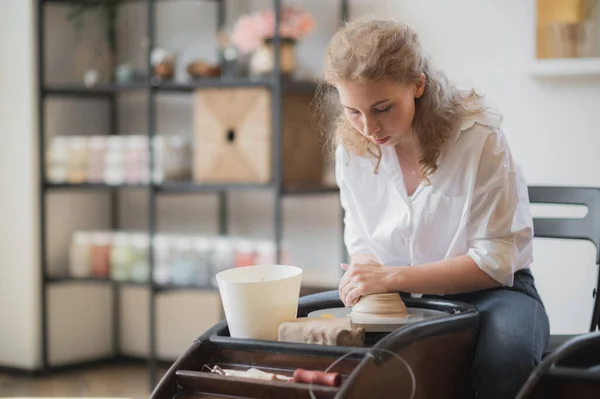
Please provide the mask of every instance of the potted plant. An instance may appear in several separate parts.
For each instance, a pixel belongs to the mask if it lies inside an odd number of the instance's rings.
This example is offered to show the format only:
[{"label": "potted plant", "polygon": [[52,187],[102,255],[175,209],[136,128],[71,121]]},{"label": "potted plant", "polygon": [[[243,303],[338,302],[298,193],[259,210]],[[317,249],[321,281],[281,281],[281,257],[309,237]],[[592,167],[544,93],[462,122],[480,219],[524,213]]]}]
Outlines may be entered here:
[{"label": "potted plant", "polygon": [[[274,66],[274,57],[273,38],[275,34],[275,17],[273,9],[244,15],[239,18],[234,26],[231,39],[234,46],[243,54],[252,53],[249,67],[251,75],[262,75],[270,73]],[[282,74],[290,75],[296,67],[295,46],[297,42],[307,36],[315,28],[315,22],[311,14],[299,7],[286,6],[282,7],[279,27],[280,45],[280,62]]]},{"label": "potted plant", "polygon": [[80,33],[82,24],[82,16],[88,11],[93,10],[97,10],[101,11],[103,17],[106,25],[106,43],[108,46],[108,66],[110,73],[110,78],[114,80],[115,69],[117,58],[117,29],[116,29],[118,14],[118,8],[123,0],[70,0],[70,10],[67,19],[74,23],[76,30]]}]

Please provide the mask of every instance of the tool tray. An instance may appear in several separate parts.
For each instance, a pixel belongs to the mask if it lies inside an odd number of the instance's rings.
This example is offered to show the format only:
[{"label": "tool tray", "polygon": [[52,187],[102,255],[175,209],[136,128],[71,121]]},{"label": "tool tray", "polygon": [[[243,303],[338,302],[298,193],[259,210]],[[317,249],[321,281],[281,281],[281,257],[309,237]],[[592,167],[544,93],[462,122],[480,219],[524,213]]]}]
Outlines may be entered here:
[{"label": "tool tray", "polygon": [[[365,347],[360,348],[233,338],[229,334],[226,320],[219,322],[194,341],[192,345],[171,367],[161,380],[152,394],[151,399],[179,398],[183,399],[218,398],[311,398],[311,394],[317,398],[367,398],[371,397],[418,398],[455,398],[467,396],[470,388],[470,373],[477,338],[478,312],[474,306],[458,302],[434,299],[403,298],[408,308],[425,308],[443,311],[446,315],[429,320],[415,322],[388,333],[366,333]],[[209,370],[215,366],[227,369],[247,370],[251,367],[291,377],[297,368],[337,372],[342,376],[341,386],[337,387],[282,381],[261,380],[215,374]],[[300,298],[297,317],[305,317],[312,311],[343,306],[336,290]],[[328,370],[341,356],[345,357]]]}]

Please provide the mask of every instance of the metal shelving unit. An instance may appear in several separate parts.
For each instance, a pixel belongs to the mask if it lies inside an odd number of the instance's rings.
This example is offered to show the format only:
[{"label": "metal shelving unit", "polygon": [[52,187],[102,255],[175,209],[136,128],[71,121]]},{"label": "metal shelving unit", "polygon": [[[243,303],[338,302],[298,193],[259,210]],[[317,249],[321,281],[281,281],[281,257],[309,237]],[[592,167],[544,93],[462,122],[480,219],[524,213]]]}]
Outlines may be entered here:
[{"label": "metal shelving unit", "polygon": [[[217,193],[219,198],[219,234],[228,234],[227,193],[236,190],[269,190],[275,193],[274,218],[274,235],[277,262],[281,260],[282,217],[282,200],[284,196],[333,194],[337,193],[337,187],[284,187],[282,180],[282,95],[289,92],[308,93],[315,92],[316,83],[308,81],[290,81],[283,78],[280,68],[279,36],[274,37],[274,61],[275,69],[270,77],[258,79],[245,78],[227,79],[213,78],[187,82],[158,81],[149,78],[146,82],[127,84],[107,84],[88,88],[81,84],[55,85],[46,83],[44,77],[44,8],[46,4],[67,4],[73,0],[37,0],[38,44],[39,146],[40,230],[41,310],[41,340],[43,372],[52,371],[48,359],[48,314],[47,291],[49,285],[74,283],[107,284],[113,289],[113,338],[115,358],[121,358],[119,349],[119,300],[121,287],[127,286],[148,287],[150,291],[150,338],[148,362],[150,387],[154,386],[157,381],[157,370],[156,299],[160,292],[178,290],[216,290],[212,287],[163,285],[154,283],[154,253],[151,240],[149,251],[150,274],[148,283],[119,282],[104,278],[80,278],[65,276],[50,276],[47,271],[47,228],[46,223],[47,193],[58,190],[89,191],[105,190],[110,193],[111,207],[111,229],[119,229],[118,192],[123,189],[146,190],[148,198],[148,233],[151,238],[156,232],[156,200],[158,195],[189,195],[199,193]],[[149,143],[156,133],[156,96],[162,92],[188,94],[198,89],[216,87],[267,87],[272,93],[271,112],[272,134],[272,181],[264,184],[200,184],[193,182],[171,182],[143,184],[125,184],[116,186],[104,184],[54,184],[45,181],[45,104],[48,99],[66,97],[108,101],[110,106],[110,135],[118,134],[118,110],[117,97],[122,93],[141,91],[147,93],[147,119]],[[148,51],[146,55],[147,67],[151,70],[151,51],[156,41],[156,2],[178,4],[172,0],[123,0],[127,2],[146,3],[148,19],[147,24]],[[225,0],[200,0],[217,4],[218,29],[223,28],[225,21]],[[281,5],[281,0],[273,0],[272,4],[275,11],[275,27],[279,26]],[[348,0],[340,0],[340,21],[346,20],[348,13]],[[150,151],[150,171],[154,166],[154,153]],[[317,292],[319,287],[305,287],[308,292]]]}]

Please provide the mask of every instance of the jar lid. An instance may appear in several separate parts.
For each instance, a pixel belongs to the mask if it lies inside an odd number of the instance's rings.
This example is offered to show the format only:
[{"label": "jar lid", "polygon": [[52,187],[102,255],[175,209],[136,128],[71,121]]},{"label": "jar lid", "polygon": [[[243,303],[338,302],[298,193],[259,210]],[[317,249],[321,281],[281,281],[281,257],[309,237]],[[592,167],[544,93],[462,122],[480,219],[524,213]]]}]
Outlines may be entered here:
[{"label": "jar lid", "polygon": [[190,237],[180,236],[179,237],[175,237],[172,242],[172,244],[173,248],[179,251],[185,251],[190,250],[192,249],[193,241]]},{"label": "jar lid", "polygon": [[188,143],[188,138],[182,135],[169,135],[168,137],[167,135],[167,140],[170,147],[179,148],[185,147]]},{"label": "jar lid", "polygon": [[95,245],[105,246],[106,245],[110,245],[112,240],[112,234],[107,232],[94,232],[92,238],[92,243]]},{"label": "jar lid", "polygon": [[275,253],[276,249],[276,247],[275,242],[266,240],[262,240],[262,241],[257,242],[256,247],[257,252],[262,255],[271,255]]},{"label": "jar lid", "polygon": [[123,137],[117,136],[111,136],[107,138],[107,145],[109,149],[112,149],[119,150],[123,148],[125,142]]},{"label": "jar lid", "polygon": [[88,138],[84,136],[71,136],[69,139],[69,147],[77,149],[81,149],[86,147],[88,143]]},{"label": "jar lid", "polygon": [[127,136],[127,144],[128,148],[139,149],[144,149],[148,144],[148,138],[147,136],[137,135],[129,135],[131,136]]},{"label": "jar lid", "polygon": [[169,248],[171,243],[171,238],[165,235],[161,234],[156,234],[153,239],[153,243],[154,247],[158,250],[165,250]]},{"label": "jar lid", "polygon": [[255,251],[255,244],[251,240],[245,239],[240,239],[236,241],[235,245],[236,251],[246,253]]},{"label": "jar lid", "polygon": [[65,136],[56,136],[51,139],[51,146],[67,146],[69,143],[69,137]]},{"label": "jar lid", "polygon": [[130,243],[130,235],[126,233],[120,232],[118,233],[114,233],[113,236],[113,240],[112,240],[114,245],[123,246],[129,245]]},{"label": "jar lid", "polygon": [[91,136],[89,140],[89,147],[95,149],[102,149],[106,147],[106,137],[102,136]]},{"label": "jar lid", "polygon": [[81,231],[77,231],[73,233],[72,239],[75,244],[80,245],[89,245],[91,241],[92,238],[89,232]]},{"label": "jar lid", "polygon": [[149,242],[150,240],[148,235],[144,234],[132,234],[131,239],[132,245],[136,247],[137,248],[148,248],[149,246]]},{"label": "jar lid", "polygon": [[232,240],[228,238],[220,237],[214,243],[214,247],[215,251],[222,252],[227,252],[232,251],[233,247],[233,243],[234,244]]},{"label": "jar lid", "polygon": [[210,239],[205,237],[200,237],[193,240],[193,246],[196,251],[203,252],[208,251],[211,249],[212,243]]},{"label": "jar lid", "polygon": [[165,146],[165,140],[164,136],[160,135],[155,135],[152,140],[153,144],[153,146],[157,148],[161,148]]}]

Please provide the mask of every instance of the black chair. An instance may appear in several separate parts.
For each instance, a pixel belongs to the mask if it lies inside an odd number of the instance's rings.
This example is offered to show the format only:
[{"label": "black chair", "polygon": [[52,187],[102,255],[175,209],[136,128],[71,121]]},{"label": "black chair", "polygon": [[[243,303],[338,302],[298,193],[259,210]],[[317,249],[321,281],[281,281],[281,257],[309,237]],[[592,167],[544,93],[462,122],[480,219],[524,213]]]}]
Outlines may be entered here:
[{"label": "black chair", "polygon": [[[591,241],[596,247],[596,266],[600,266],[600,188],[574,187],[554,187],[532,186],[528,188],[530,203],[545,204],[582,205],[587,206],[587,213],[582,219],[552,218],[534,218],[534,237],[587,240]],[[592,295],[594,306],[590,326],[591,333],[600,327],[600,296],[598,292],[600,288],[600,272],[598,281]],[[574,336],[571,335],[552,335],[546,352],[550,352]]]},{"label": "black chair", "polygon": [[[518,394],[517,399],[566,398],[600,398],[600,332],[595,332],[600,326],[600,296],[598,292],[600,285],[600,272],[598,281],[592,294],[594,305],[590,326],[590,332],[574,336],[570,335],[559,335],[551,336],[547,351],[542,361],[532,373]],[[578,219],[534,218],[534,237],[589,240],[596,246],[596,266],[600,265],[600,188],[562,187],[529,187],[530,203],[552,204],[585,205],[588,211],[584,218]]]},{"label": "black chair", "polygon": [[548,398],[567,399],[595,399],[600,398],[600,332],[591,332],[573,338],[548,355],[532,373],[515,399],[544,399]]}]

